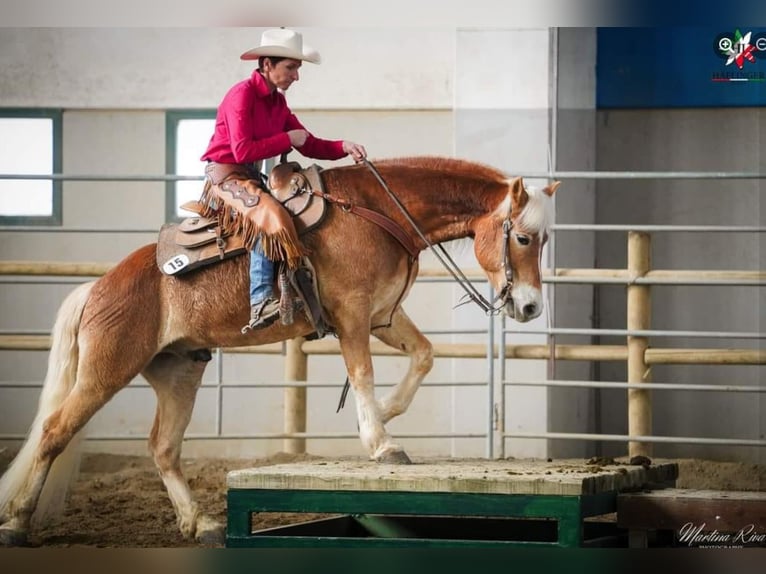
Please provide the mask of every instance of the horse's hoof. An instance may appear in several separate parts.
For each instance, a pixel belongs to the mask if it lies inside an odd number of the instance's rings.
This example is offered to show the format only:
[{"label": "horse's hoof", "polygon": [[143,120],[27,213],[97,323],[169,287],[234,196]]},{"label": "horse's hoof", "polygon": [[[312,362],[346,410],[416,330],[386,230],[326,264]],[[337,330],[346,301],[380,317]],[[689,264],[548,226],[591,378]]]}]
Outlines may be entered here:
[{"label": "horse's hoof", "polygon": [[384,454],[379,458],[378,457],[377,462],[384,464],[397,464],[399,465],[412,464],[411,460],[404,450],[396,450],[394,451],[390,451]]},{"label": "horse's hoof", "polygon": [[0,547],[9,547],[24,546],[27,541],[27,532],[8,528],[0,527]]},{"label": "horse's hoof", "polygon": [[225,526],[219,522],[205,515],[198,516],[195,540],[201,544],[207,546],[223,546],[225,539]]},{"label": "horse's hoof", "polygon": [[225,530],[223,526],[212,529],[203,531],[197,534],[196,538],[199,543],[206,546],[223,546],[225,541]]}]

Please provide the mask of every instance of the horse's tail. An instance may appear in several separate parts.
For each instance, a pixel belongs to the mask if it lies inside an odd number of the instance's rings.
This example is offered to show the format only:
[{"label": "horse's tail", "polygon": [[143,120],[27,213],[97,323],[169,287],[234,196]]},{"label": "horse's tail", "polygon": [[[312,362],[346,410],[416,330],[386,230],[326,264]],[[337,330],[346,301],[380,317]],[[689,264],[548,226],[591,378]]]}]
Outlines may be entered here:
[{"label": "horse's tail", "polygon": [[[38,410],[25,443],[0,481],[0,523],[8,512],[9,506],[24,488],[33,466],[37,449],[41,441],[45,421],[62,403],[75,385],[78,365],[79,351],[77,338],[82,314],[94,282],[89,282],[80,286],[67,296],[59,309],[52,333],[47,373],[39,399]],[[67,491],[79,468],[80,452],[80,443],[83,437],[83,431],[79,431],[73,438],[62,453],[56,458],[50,470],[33,517],[33,522],[38,525],[47,523],[59,516],[63,510]]]}]

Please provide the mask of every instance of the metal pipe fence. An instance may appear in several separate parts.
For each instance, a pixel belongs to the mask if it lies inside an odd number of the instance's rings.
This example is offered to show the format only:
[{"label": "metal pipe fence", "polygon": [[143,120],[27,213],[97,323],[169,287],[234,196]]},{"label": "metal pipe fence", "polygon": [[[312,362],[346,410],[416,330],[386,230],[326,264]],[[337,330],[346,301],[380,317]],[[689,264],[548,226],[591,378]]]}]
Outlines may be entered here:
[{"label": "metal pipe fence", "polygon": [[[656,364],[766,364],[766,352],[762,349],[665,349],[648,346],[648,337],[763,340],[763,333],[745,332],[669,330],[643,328],[610,329],[549,327],[538,329],[507,328],[496,317],[488,316],[486,329],[424,330],[425,335],[485,335],[484,344],[435,343],[434,348],[436,358],[472,358],[485,360],[485,381],[429,381],[423,387],[486,387],[488,412],[486,431],[482,433],[396,433],[403,438],[468,438],[485,440],[487,457],[505,456],[505,440],[512,438],[627,442],[632,454],[652,452],[646,445],[661,443],[696,444],[765,447],[766,440],[734,438],[653,436],[646,425],[631,426],[627,435],[588,433],[534,432],[505,432],[505,394],[508,387],[623,389],[640,398],[642,412],[651,407],[647,390],[740,393],[765,393],[766,389],[756,381],[753,385],[656,383],[645,380],[611,381],[507,381],[506,364],[509,359],[614,361],[638,362],[634,369]],[[766,286],[766,272],[753,270],[731,271],[662,270],[644,269],[638,275],[629,269],[558,269],[554,261],[553,269],[544,271],[543,281],[553,288],[558,284],[608,285],[621,283],[631,289],[648,290],[651,286],[674,285]],[[358,438],[354,433],[305,432],[299,429],[281,433],[228,434],[223,432],[222,405],[225,389],[270,388],[297,389],[340,387],[335,383],[290,380],[256,383],[224,382],[223,363],[225,354],[258,353],[285,355],[285,343],[259,347],[219,350],[215,353],[215,383],[203,383],[203,388],[215,388],[217,401],[214,433],[187,435],[186,439],[284,439],[286,445],[305,444],[306,439],[333,439]],[[10,284],[67,284],[102,275],[113,265],[109,263],[1,261],[0,282]],[[764,233],[766,226],[555,224],[552,233],[583,231],[628,233],[645,253],[650,243],[650,233]],[[742,180],[763,179],[764,174],[746,172],[584,172],[552,171],[516,174],[528,178],[606,180],[621,179],[678,179]],[[168,175],[130,176],[0,174],[0,179],[40,179],[70,181],[172,181],[199,180],[203,177]],[[45,226],[0,226],[0,233],[64,233],[107,234],[120,233],[155,234],[157,230],[137,228],[53,228]],[[49,337],[39,331],[1,331],[0,350],[44,350],[49,348]],[[563,345],[555,340],[565,336],[604,336],[626,338],[628,345]],[[300,342],[298,360],[307,361],[311,355],[334,355],[339,353],[338,345],[330,341]],[[515,334],[547,336],[547,344],[510,345],[505,340]],[[423,270],[418,278],[419,282],[441,283],[451,281],[444,271]],[[97,435],[89,438],[97,440],[132,440],[146,437],[133,435]],[[0,381],[0,389],[27,389],[38,385]],[[400,354],[395,350],[372,344],[373,354],[379,356]],[[647,309],[628,309],[628,313],[648,323]],[[481,271],[468,272],[470,280],[487,283]],[[0,440],[21,439],[24,435],[0,433]],[[631,344],[639,343],[639,352],[630,354]],[[384,388],[395,383],[377,383]],[[134,383],[133,388],[149,387]],[[499,377],[495,362],[499,361]]]}]

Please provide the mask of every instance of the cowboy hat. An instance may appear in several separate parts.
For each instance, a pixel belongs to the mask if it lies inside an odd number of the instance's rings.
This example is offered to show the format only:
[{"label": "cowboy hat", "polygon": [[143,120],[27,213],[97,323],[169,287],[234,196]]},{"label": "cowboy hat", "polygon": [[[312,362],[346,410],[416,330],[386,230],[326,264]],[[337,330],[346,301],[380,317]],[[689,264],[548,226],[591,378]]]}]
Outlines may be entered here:
[{"label": "cowboy hat", "polygon": [[307,45],[303,43],[302,35],[298,32],[287,29],[281,28],[279,29],[270,29],[263,32],[261,40],[260,46],[247,51],[240,56],[240,60],[256,60],[264,56],[269,56],[289,58],[299,60],[304,60],[312,63],[319,64],[321,60],[319,53]]}]

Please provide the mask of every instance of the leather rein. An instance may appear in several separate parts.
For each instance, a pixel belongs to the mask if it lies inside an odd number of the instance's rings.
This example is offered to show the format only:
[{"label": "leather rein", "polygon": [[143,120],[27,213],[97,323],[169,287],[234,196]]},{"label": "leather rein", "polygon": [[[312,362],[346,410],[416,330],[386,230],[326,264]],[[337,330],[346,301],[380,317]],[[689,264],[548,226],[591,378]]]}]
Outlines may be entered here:
[{"label": "leather rein", "polygon": [[[367,159],[361,160],[371,172],[398,208],[425,246],[431,250],[439,261],[465,291],[464,299],[458,306],[474,301],[488,316],[500,314],[509,299],[513,283],[513,272],[510,257],[510,234],[513,227],[512,216],[512,207],[503,222],[503,264],[506,283],[498,295],[491,301],[487,300],[470,281],[441,244],[433,245],[420,229],[406,208],[391,190],[373,164]],[[414,263],[422,249],[416,245],[411,235],[392,219],[376,211],[360,206],[318,190],[312,190],[313,193],[338,206],[346,212],[353,213],[376,224],[395,238],[407,252],[409,257],[408,280]],[[399,304],[404,296],[403,292],[394,308]]]},{"label": "leather rein", "polygon": [[[510,234],[513,227],[512,214],[512,206],[503,222],[503,263],[506,282],[499,294],[490,302],[484,297],[465,275],[441,244],[434,245],[430,242],[417,225],[405,207],[394,193],[390,189],[374,165],[366,159],[362,160],[394,202],[423,243],[431,250],[439,261],[465,291],[464,301],[458,304],[459,306],[471,301],[477,304],[488,315],[500,314],[510,297],[513,281],[513,271],[510,256]],[[394,222],[390,220],[402,233],[407,234]]]},{"label": "leather rein", "polygon": [[[388,186],[373,164],[366,159],[361,160],[372,173],[415,231],[423,243],[428,247],[466,293],[462,302],[458,306],[473,301],[489,315],[495,315],[500,313],[510,297],[513,280],[509,243],[512,226],[512,206],[503,224],[503,240],[504,246],[503,261],[506,283],[500,293],[490,302],[478,291],[447,252],[441,244],[437,244],[438,249],[427,239],[405,207]],[[390,327],[394,312],[403,299],[411,278],[414,263],[421,250],[415,244],[411,236],[395,221],[378,212],[351,204],[322,192],[318,192],[327,200],[337,204],[344,210],[358,215],[378,225],[396,238],[409,254],[407,282],[392,310],[388,325],[379,325],[371,328]],[[335,413],[343,409],[350,387],[350,382],[347,375]]]}]

